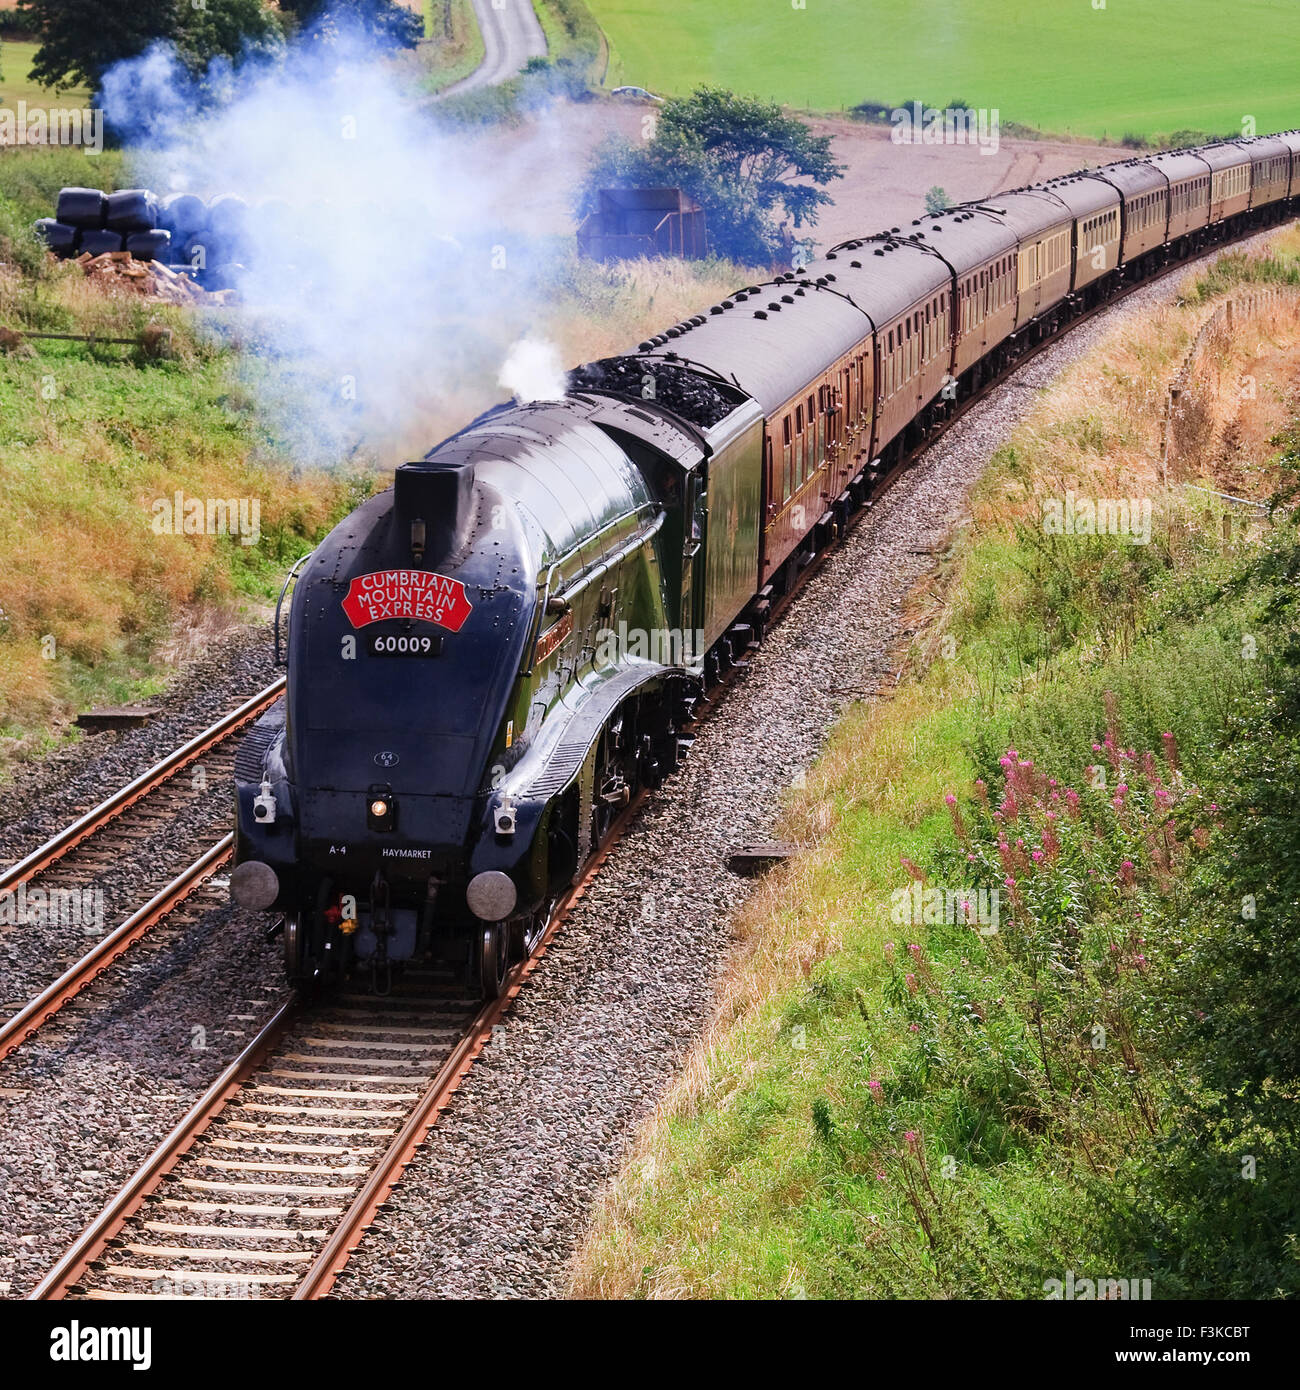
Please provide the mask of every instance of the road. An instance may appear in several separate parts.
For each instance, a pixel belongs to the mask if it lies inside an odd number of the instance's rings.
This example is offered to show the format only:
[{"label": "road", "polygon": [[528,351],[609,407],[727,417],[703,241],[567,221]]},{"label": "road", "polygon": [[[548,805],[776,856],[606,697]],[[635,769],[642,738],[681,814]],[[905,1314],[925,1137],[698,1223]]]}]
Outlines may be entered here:
[{"label": "road", "polygon": [[442,93],[446,96],[500,83],[516,75],[531,58],[547,55],[547,41],[530,0],[473,0],[474,9],[484,40],[486,57],[474,72]]}]

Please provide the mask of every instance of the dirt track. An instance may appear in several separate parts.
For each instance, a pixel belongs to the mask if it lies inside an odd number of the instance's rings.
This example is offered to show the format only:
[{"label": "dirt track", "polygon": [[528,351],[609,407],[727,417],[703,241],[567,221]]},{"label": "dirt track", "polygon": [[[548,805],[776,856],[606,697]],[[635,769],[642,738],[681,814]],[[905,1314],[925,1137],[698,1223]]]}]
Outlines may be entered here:
[{"label": "dirt track", "polygon": [[[1119,148],[1061,142],[1001,139],[995,153],[985,154],[973,146],[914,146],[893,144],[889,128],[865,125],[846,118],[812,117],[808,121],[817,132],[832,136],[834,155],[847,171],[830,189],[835,200],[812,233],[822,249],[851,236],[907,224],[922,213],[925,191],[936,185],[943,188],[952,202],[985,197],[999,191],[1126,156]],[[537,163],[547,165],[523,195],[514,180],[493,209],[504,221],[537,234],[572,234],[576,229],[571,213],[572,194],[592,150],[611,133],[638,141],[654,107],[600,100],[579,104],[565,103],[515,129],[497,129],[476,138],[485,168],[508,166],[517,162],[521,147],[536,141]]]}]

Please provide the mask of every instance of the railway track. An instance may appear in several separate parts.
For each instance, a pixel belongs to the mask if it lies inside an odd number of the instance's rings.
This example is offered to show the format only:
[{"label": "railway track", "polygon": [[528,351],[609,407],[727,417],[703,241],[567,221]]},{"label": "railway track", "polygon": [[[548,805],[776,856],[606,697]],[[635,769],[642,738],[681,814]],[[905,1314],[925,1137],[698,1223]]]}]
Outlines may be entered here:
[{"label": "railway track", "polygon": [[[195,788],[178,774],[204,759],[204,784],[220,786],[232,776],[235,736],[279,698],[286,684],[282,676],[0,874],[0,894],[24,891],[29,900],[39,888],[46,902],[59,893],[78,895],[120,861],[124,846],[159,845],[159,833],[195,798]],[[0,1061],[10,1054],[163,920],[174,926],[188,926],[196,917],[177,914],[185,900],[204,892],[210,879],[230,857],[234,838],[228,834],[213,843],[202,836],[191,837],[152,858],[141,883],[132,891],[148,897],[145,903],[77,959],[43,991],[0,1024]]]},{"label": "railway track", "polygon": [[364,1233],[521,988],[644,800],[643,793],[624,810],[581,880],[562,899],[531,957],[515,966],[499,999],[475,1005],[454,979],[411,972],[403,977],[399,991],[383,997],[343,995],[316,1009],[288,999],[127,1182],[29,1296],[32,1300],[80,1299],[102,1301],[148,1298],[256,1298],[314,1300],[326,1296]]}]

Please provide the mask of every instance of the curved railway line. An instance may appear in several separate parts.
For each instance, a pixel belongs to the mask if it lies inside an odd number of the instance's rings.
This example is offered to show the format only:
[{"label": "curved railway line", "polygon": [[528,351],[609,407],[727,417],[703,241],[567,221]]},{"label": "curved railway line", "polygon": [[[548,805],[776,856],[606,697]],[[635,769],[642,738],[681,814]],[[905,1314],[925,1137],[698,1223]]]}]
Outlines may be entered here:
[{"label": "curved railway line", "polygon": [[[290,997],[188,1112],[34,1289],[28,1298],[109,1300],[148,1297],[323,1298],[520,990],[646,798],[643,791],[622,811],[596,857],[558,905],[533,955],[513,967],[500,998],[476,1005],[454,978],[411,972],[390,996],[341,996],[311,1007]],[[227,835],[0,1031],[0,1057],[4,1056],[227,861],[231,846]],[[0,889],[38,875],[196,758],[256,717],[284,688],[280,680],[0,877]],[[934,431],[878,480],[871,497],[849,520],[853,526],[941,434],[1059,336],[1119,302],[1145,281],[1071,319],[1067,327],[1027,348],[980,390],[958,404]],[[745,664],[742,659],[700,704],[687,736],[707,717]],[[815,562],[773,608],[773,620],[790,604]],[[1220,246],[1169,266],[1167,275],[1221,250]]]}]

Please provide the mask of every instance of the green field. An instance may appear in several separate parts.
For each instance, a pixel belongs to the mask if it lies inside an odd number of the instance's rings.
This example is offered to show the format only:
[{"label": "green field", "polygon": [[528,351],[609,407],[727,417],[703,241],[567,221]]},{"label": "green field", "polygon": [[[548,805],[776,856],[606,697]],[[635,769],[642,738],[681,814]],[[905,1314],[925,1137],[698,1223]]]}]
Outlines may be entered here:
[{"label": "green field", "polygon": [[20,100],[27,102],[29,106],[56,106],[77,107],[86,101],[89,95],[84,89],[75,89],[57,94],[32,82],[29,74],[38,46],[35,42],[5,41],[0,49],[0,104],[15,107]]},{"label": "green field", "polygon": [[999,110],[1001,118],[1056,133],[1117,138],[1129,132],[1151,135],[1186,129],[1241,133],[1243,117],[1253,116],[1259,133],[1300,124],[1300,96],[1295,77],[1300,58],[1300,6],[1292,0],[1245,0],[1226,8],[1217,0],[1109,0],[1105,9],[1093,9],[1089,0],[986,0],[980,5],[955,6],[942,0],[808,0],[805,10],[780,0],[587,0],[615,52],[607,85],[638,84],[664,94],[682,94],[705,82],[771,98],[808,110],[836,111],[867,100],[896,102],[920,99],[941,107],[954,98]]}]

